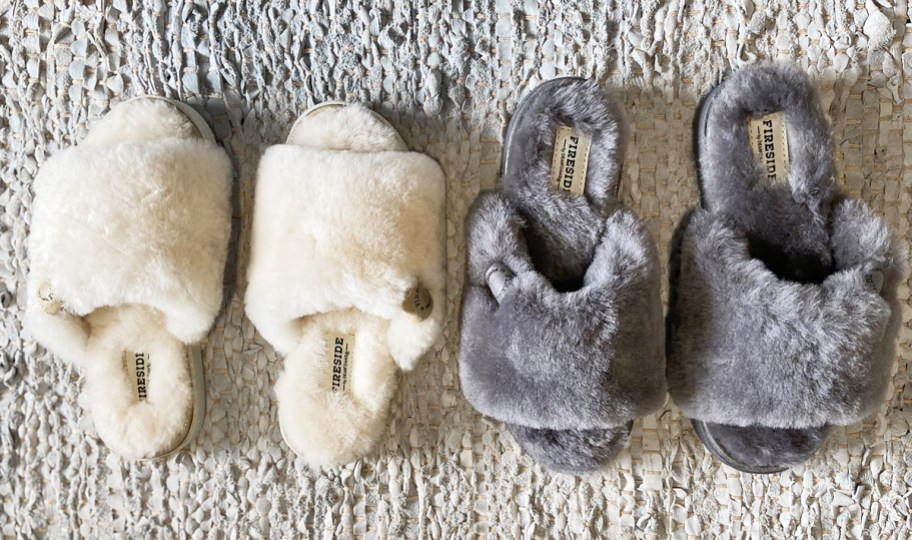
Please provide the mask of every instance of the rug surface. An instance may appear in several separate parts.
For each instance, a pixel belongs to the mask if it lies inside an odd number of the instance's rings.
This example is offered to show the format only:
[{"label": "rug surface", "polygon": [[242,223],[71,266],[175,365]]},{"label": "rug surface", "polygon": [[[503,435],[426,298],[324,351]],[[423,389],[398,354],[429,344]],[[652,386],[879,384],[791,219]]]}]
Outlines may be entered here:
[{"label": "rug surface", "polygon": [[[836,429],[824,449],[809,464],[772,476],[747,476],[722,466],[706,452],[687,421],[673,406],[635,423],[629,447],[606,473],[580,478],[549,474],[522,455],[502,425],[479,416],[460,395],[457,364],[458,314],[464,267],[463,217],[479,189],[496,185],[504,125],[522,94],[543,81],[562,74],[594,78],[614,90],[626,108],[631,134],[623,172],[623,199],[646,220],[665,260],[674,226],[697,199],[690,126],[699,96],[732,70],[765,59],[791,57],[816,78],[835,134],[838,183],[873,206],[908,242],[912,196],[912,31],[909,2],[792,0],[721,2],[512,1],[370,2],[357,6],[335,1],[207,2],[134,0],[0,0],[0,373],[0,533],[13,537],[209,537],[524,538],[566,537],[655,538],[907,538],[912,536],[912,385],[908,384],[912,347],[909,281],[899,290],[905,309],[892,388],[879,414],[860,425]],[[28,264],[25,250],[36,171],[50,154],[81,139],[89,125],[120,101],[144,93],[185,100],[203,114],[232,158],[236,173],[236,204],[228,302],[206,344],[208,414],[200,434],[187,451],[163,463],[126,463],[102,447],[79,392],[79,374],[38,348],[22,320]],[[363,101],[390,120],[412,148],[437,158],[447,177],[448,322],[443,337],[417,370],[402,377],[386,436],[374,455],[341,469],[309,470],[281,441],[272,389],[283,364],[245,317],[242,307],[256,166],[265,147],[284,140],[294,119],[309,106],[326,100]]]}]

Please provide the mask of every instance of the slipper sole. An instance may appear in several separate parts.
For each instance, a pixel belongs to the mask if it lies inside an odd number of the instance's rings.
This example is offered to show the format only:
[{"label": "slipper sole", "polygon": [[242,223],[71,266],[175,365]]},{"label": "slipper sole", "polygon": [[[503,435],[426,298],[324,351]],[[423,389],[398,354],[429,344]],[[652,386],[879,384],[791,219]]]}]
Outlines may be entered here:
[{"label": "slipper sole", "polygon": [[[632,428],[632,422],[625,425],[609,429],[578,430],[563,430],[537,429],[514,424],[504,423],[519,446],[539,463],[557,472],[575,474],[601,469],[610,464],[625,447]],[[541,90],[576,84],[587,80],[580,77],[562,77],[543,82],[521,99],[508,124],[504,137],[500,174],[505,177],[512,156],[511,151],[516,145],[512,144],[515,132],[523,117],[529,114]],[[587,448],[585,452],[571,450],[572,446]],[[621,182],[617,181],[615,189],[615,196]]]},{"label": "slipper sole", "polygon": [[[296,133],[304,124],[308,120],[321,113],[346,108],[351,104],[340,101],[327,101],[312,106],[299,116],[292,126],[286,139],[286,144],[296,144],[291,142],[296,140]],[[285,423],[281,419],[278,423],[281,436],[286,446],[298,457],[312,463],[312,457],[299,448],[286,431]],[[407,145],[401,135],[386,118],[372,110],[368,109],[373,118],[391,128],[395,133],[397,143],[403,151],[407,149]],[[356,451],[357,457],[341,461],[332,465],[324,464],[326,466],[334,466],[358,459],[367,454]],[[378,441],[374,441],[373,446],[377,445]]]},{"label": "slipper sole", "polygon": [[[781,429],[761,427],[740,427],[709,423],[690,419],[696,433],[706,448],[724,464],[740,471],[755,474],[772,474],[784,471],[810,458],[824,443],[829,426],[803,429]],[[693,153],[697,171],[697,178],[701,207],[712,212],[711,206],[705,196],[703,173],[700,164],[700,154],[707,136],[709,113],[714,100],[725,83],[721,82],[712,88],[700,101],[693,125]],[[772,457],[773,449],[791,449],[790,454],[795,457],[786,463],[780,462],[772,462],[764,464],[750,464],[748,460],[758,461],[757,456],[762,455]],[[735,455],[734,445],[726,445],[724,440],[732,441],[738,438],[751,441],[757,446],[756,453],[746,454],[742,456]],[[715,432],[724,431],[726,435],[722,436]]]},{"label": "slipper sole", "polygon": [[150,461],[166,459],[177,454],[189,446],[190,442],[197,436],[201,429],[207,408],[205,377],[202,362],[202,349],[198,346],[192,346],[187,349],[190,363],[193,392],[193,409],[191,419],[187,432],[179,444],[173,449],[159,455],[149,457],[142,461]]}]

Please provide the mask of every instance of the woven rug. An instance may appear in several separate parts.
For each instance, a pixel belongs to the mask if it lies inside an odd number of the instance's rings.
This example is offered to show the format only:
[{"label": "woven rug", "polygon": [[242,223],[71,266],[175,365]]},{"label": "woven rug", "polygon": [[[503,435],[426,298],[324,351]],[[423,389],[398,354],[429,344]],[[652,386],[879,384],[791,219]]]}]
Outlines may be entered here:
[{"label": "woven rug", "polygon": [[[636,421],[629,447],[608,471],[585,478],[549,474],[521,453],[501,424],[480,417],[460,395],[457,364],[458,314],[464,267],[463,217],[479,189],[496,185],[504,126],[521,95],[542,81],[562,74],[594,78],[614,90],[626,109],[632,133],[623,171],[623,197],[646,221],[666,260],[673,228],[698,197],[691,148],[691,122],[699,96],[733,69],[767,59],[790,57],[816,77],[835,133],[838,182],[853,196],[862,197],[908,240],[912,194],[912,30],[908,2],[796,0],[696,4],[687,2],[525,1],[372,2],[357,8],[333,0],[205,3],[185,1],[85,0],[69,7],[61,0],[0,0],[0,350],[0,533],[13,537],[235,538],[348,537],[387,538],[559,537],[662,538],[908,538],[912,533],[912,387],[907,384],[912,352],[908,280],[899,292],[906,309],[890,396],[877,415],[862,424],[834,430],[826,447],[806,465],[772,476],[750,476],[722,466],[706,452],[688,423],[669,402],[661,413]],[[130,463],[110,454],[99,441],[80,391],[79,374],[38,348],[23,322],[32,179],[50,154],[83,138],[88,125],[122,100],[144,93],[186,100],[204,115],[231,156],[236,170],[234,265],[227,279],[230,299],[208,340],[205,358],[208,410],[201,433],[187,451],[162,463]],[[256,166],[265,147],[284,140],[296,115],[322,100],[364,101],[391,121],[412,148],[437,158],[447,176],[448,321],[444,336],[420,367],[402,377],[386,435],[373,455],[349,466],[323,471],[309,469],[284,446],[278,429],[273,388],[283,362],[245,318],[242,307]]]}]

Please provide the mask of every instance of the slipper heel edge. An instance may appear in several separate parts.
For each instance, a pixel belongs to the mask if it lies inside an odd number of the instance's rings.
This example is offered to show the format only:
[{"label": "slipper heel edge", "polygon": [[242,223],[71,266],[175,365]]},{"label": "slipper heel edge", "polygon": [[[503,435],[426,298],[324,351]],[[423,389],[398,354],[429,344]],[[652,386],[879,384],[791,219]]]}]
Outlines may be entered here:
[{"label": "slipper heel edge", "polygon": [[194,440],[201,430],[207,407],[205,376],[202,361],[202,346],[191,346],[188,350],[188,359],[190,364],[191,378],[193,389],[193,407],[191,420],[186,433],[179,444],[174,448],[163,453],[144,459],[150,461],[165,460],[181,452]]},{"label": "slipper heel edge", "polygon": [[202,138],[210,142],[217,143],[216,139],[207,121],[203,118],[201,114],[188,104],[167,97],[152,95],[143,95],[128,99],[125,103],[134,102],[144,100],[158,100],[163,101],[176,108],[189,119],[200,134]]},{"label": "slipper heel edge", "polygon": [[704,422],[694,419],[690,419],[695,432],[704,446],[718,461],[727,466],[740,472],[752,474],[776,474],[788,470],[789,467],[772,467],[766,468],[756,467],[738,462],[731,457],[718,443],[709,430]]}]

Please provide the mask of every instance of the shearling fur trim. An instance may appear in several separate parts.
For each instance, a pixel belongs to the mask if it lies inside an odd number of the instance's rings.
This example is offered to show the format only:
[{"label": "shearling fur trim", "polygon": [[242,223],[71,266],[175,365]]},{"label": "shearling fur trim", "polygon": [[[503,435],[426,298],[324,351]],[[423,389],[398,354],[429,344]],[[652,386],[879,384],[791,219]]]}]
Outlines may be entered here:
[{"label": "shearling fur trim", "polygon": [[[35,181],[35,196],[29,241],[30,274],[28,316],[30,328],[38,340],[59,357],[81,365],[89,335],[83,317],[100,307],[128,304],[146,305],[163,311],[168,331],[184,343],[199,341],[207,332],[221,306],[222,278],[230,229],[230,163],[224,152],[213,143],[196,138],[168,137],[145,141],[140,127],[123,128],[122,114],[137,114],[134,104],[115,108],[89,135],[95,142],[62,151],[44,163]],[[43,311],[36,295],[44,283],[63,304],[65,313],[51,316]],[[178,112],[164,104],[165,110],[155,104],[147,112],[167,125]],[[121,142],[100,143],[106,133],[122,127]]]},{"label": "shearling fur trim", "polygon": [[[414,152],[382,152],[366,153],[324,150],[279,144],[267,150],[259,167],[246,310],[259,331],[284,355],[297,348],[302,338],[301,317],[350,308],[390,321],[385,342],[395,360],[404,369],[411,369],[420,356],[429,348],[441,330],[445,309],[441,219],[444,193],[443,173],[432,159]],[[407,291],[419,284],[429,290],[434,303],[431,315],[422,321],[402,308]]]},{"label": "shearling fur trim", "polygon": [[[285,369],[276,386],[281,430],[286,443],[311,466],[337,466],[367,455],[386,430],[389,405],[398,382],[398,367],[409,371],[440,335],[445,313],[443,231],[444,176],[438,165],[425,155],[406,151],[398,133],[365,107],[332,105],[311,110],[293,127],[288,144],[270,147],[260,161],[245,304],[247,312],[259,331],[285,358]],[[404,308],[407,291],[419,286],[427,289],[432,301],[431,311],[424,320]],[[337,356],[331,345],[342,335],[351,347],[349,361]]]},{"label": "shearling fur trim", "polygon": [[[465,223],[469,235],[468,276],[463,309],[460,374],[464,396],[482,413],[504,421],[529,427],[568,430],[616,427],[656,409],[665,401],[664,355],[658,255],[645,227],[628,209],[618,210],[606,219],[600,244],[583,279],[583,288],[573,292],[560,292],[531,264],[516,226],[521,222],[508,203],[495,193],[480,194]],[[516,274],[499,305],[484,281],[484,272],[497,260]]]},{"label": "shearling fur trim", "polygon": [[[861,201],[847,200],[837,203],[832,214],[829,243],[835,270],[820,284],[804,284],[781,279],[749,254],[744,230],[726,218],[698,209],[689,223],[682,241],[680,275],[669,344],[668,377],[671,395],[684,414],[702,421],[739,426],[757,425],[782,428],[800,428],[856,422],[875,411],[881,404],[888,385],[901,313],[895,290],[905,271],[905,247]],[[866,280],[875,270],[882,273],[883,285],[879,295]]]}]

